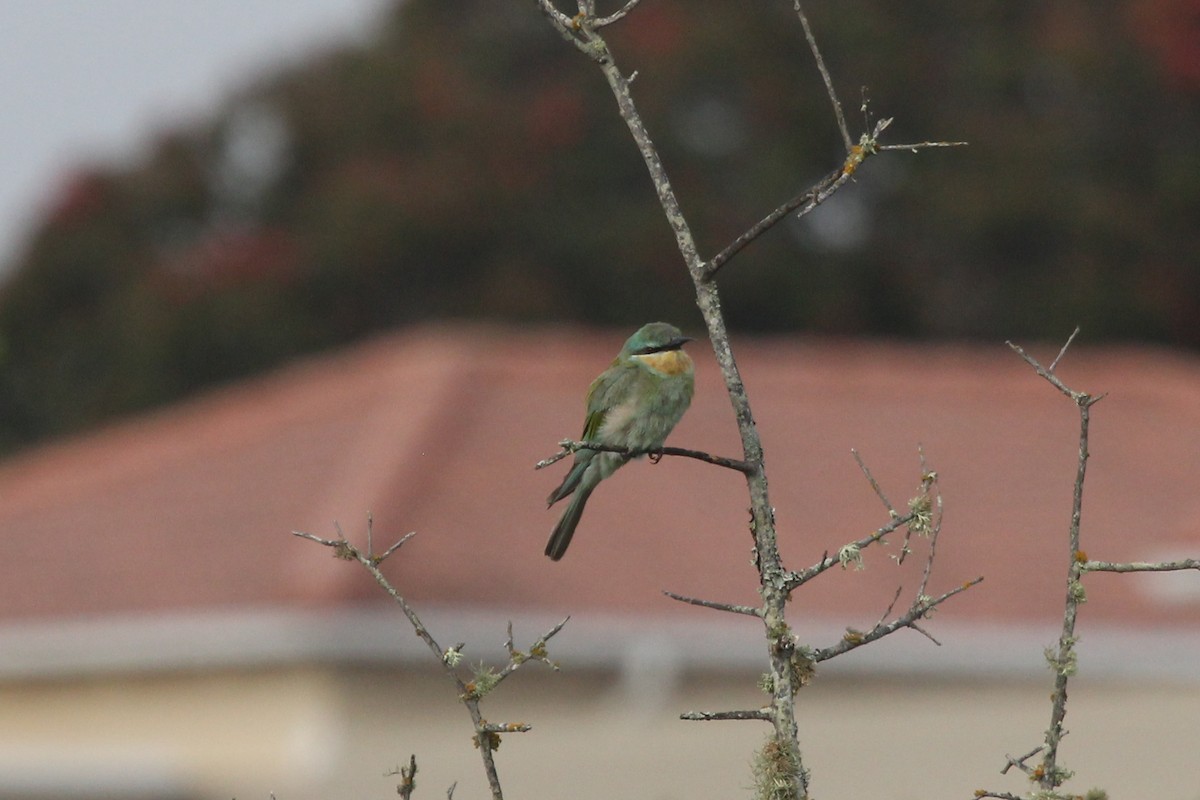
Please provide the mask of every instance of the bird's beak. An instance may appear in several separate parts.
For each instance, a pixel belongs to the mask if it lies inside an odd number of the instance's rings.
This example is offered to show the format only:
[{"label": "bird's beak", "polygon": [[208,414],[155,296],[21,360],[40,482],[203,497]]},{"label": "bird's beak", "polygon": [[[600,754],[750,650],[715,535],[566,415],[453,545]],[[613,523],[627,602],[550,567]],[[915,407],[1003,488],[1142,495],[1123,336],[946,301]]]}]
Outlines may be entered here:
[{"label": "bird's beak", "polygon": [[680,336],[671,340],[670,345],[671,349],[678,349],[684,344],[688,342],[694,341],[694,337]]}]

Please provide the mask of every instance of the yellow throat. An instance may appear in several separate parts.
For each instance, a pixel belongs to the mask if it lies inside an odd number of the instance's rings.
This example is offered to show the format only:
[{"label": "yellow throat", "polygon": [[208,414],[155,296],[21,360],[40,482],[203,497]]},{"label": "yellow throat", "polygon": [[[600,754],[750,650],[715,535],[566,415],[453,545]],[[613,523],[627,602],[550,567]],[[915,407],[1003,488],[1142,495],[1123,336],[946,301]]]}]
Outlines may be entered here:
[{"label": "yellow throat", "polygon": [[683,350],[671,350],[661,352],[635,355],[633,357],[655,370],[666,375],[677,375],[692,369],[692,360]]}]

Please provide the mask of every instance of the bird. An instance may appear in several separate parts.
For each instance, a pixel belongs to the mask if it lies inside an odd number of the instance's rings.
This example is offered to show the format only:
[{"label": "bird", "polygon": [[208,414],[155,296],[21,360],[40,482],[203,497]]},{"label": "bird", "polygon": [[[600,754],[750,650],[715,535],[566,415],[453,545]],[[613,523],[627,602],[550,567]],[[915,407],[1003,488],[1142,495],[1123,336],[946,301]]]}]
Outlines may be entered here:
[{"label": "bird", "polygon": [[[614,362],[591,383],[586,398],[586,415],[581,440],[618,447],[643,454],[661,449],[667,437],[690,405],[694,392],[694,368],[692,359],[681,348],[693,338],[682,335],[679,328],[665,322],[653,322],[643,326],[627,339]],[[568,548],[588,499],[598,484],[630,460],[629,454],[580,448],[575,454],[573,465],[560,485],[547,498],[548,507],[573,494],[570,502],[548,540],[544,554],[554,561],[560,560]]]}]

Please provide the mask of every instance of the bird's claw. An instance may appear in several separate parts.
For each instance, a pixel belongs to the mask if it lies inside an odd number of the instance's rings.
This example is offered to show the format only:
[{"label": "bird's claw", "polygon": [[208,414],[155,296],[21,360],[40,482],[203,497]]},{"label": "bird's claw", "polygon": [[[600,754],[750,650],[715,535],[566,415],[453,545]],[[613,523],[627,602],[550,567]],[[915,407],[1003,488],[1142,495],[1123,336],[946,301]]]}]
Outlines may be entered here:
[{"label": "bird's claw", "polygon": [[648,453],[648,459],[651,464],[658,464],[663,457],[664,453],[663,449],[661,448]]}]

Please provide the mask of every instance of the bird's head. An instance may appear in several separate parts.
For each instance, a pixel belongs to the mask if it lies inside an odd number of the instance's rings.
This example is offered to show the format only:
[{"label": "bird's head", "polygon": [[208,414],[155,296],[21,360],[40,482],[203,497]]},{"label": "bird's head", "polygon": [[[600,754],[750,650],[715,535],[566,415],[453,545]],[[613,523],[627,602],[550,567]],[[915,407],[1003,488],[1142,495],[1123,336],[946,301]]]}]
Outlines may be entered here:
[{"label": "bird's head", "polygon": [[621,356],[647,355],[678,350],[687,342],[692,341],[691,337],[683,336],[678,328],[670,324],[662,322],[653,322],[643,326],[626,341],[622,349]]}]

